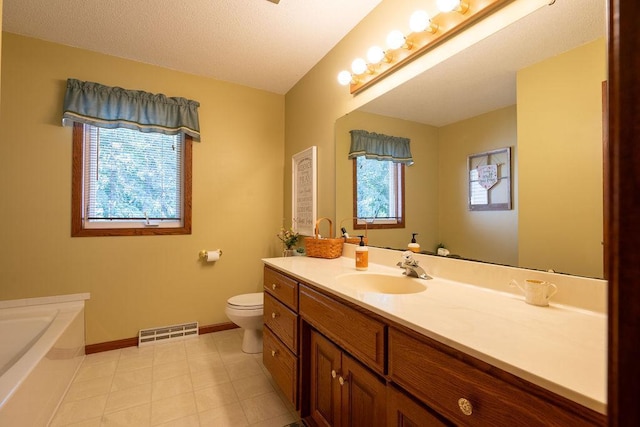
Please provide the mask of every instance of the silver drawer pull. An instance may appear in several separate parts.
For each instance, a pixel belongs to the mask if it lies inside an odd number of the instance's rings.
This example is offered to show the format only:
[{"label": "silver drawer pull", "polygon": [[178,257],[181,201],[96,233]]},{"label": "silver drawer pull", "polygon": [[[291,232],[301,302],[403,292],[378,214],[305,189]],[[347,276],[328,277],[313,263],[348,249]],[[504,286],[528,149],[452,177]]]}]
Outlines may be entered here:
[{"label": "silver drawer pull", "polygon": [[275,357],[277,353],[276,350],[272,350],[271,353],[272,357]]},{"label": "silver drawer pull", "polygon": [[468,416],[472,415],[473,411],[473,407],[470,401],[464,398],[460,398],[458,401],[458,405],[460,409],[463,414]]},{"label": "silver drawer pull", "polygon": [[273,283],[272,285],[272,289],[275,291],[277,288],[277,284]]},{"label": "silver drawer pull", "polygon": [[342,387],[347,381],[348,380],[344,379],[341,375],[339,378],[339,382]]},{"label": "silver drawer pull", "polygon": [[274,319],[278,316],[277,313],[273,312],[271,314],[272,319]]},{"label": "silver drawer pull", "polygon": [[334,378],[334,380],[337,376],[337,372],[334,370],[332,370],[331,373],[332,378]]}]

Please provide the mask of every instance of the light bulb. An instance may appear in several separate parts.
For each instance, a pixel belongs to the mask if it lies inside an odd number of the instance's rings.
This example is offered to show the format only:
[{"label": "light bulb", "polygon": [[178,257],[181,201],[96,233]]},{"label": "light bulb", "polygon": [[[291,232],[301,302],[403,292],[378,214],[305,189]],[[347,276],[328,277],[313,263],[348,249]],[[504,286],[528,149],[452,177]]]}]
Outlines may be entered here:
[{"label": "light bulb", "polygon": [[339,83],[340,84],[344,86],[345,86],[351,83],[352,79],[351,73],[348,71],[344,70],[339,73],[337,78]]},{"label": "light bulb", "polygon": [[380,62],[384,59],[385,55],[385,53],[381,47],[377,46],[372,46],[368,51],[367,53],[367,57],[368,61],[372,64],[376,64]]},{"label": "light bulb", "polygon": [[352,67],[351,67],[354,74],[359,75],[365,73],[367,70],[367,65],[364,59],[360,58],[356,58],[352,63]]},{"label": "light bulb", "polygon": [[409,24],[411,31],[416,32],[421,32],[426,30],[430,25],[430,18],[426,11],[422,10],[418,10],[411,15]]},{"label": "light bulb", "polygon": [[437,7],[441,12],[448,13],[460,8],[461,4],[461,0],[437,0]]},{"label": "light bulb", "polygon": [[395,30],[388,34],[386,41],[389,48],[393,49],[397,49],[402,47],[405,43],[405,38],[401,31]]}]

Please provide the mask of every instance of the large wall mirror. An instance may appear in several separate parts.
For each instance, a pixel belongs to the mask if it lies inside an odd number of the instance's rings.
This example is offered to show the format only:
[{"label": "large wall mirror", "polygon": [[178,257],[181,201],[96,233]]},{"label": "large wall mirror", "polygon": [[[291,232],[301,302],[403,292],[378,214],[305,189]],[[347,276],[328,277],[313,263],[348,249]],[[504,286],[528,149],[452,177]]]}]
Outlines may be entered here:
[{"label": "large wall mirror", "polygon": [[[543,7],[402,85],[336,121],[336,219],[352,233],[357,234],[344,219],[353,216],[352,161],[347,159],[350,141],[349,130],[356,129],[409,138],[415,164],[406,168],[406,227],[402,229],[368,230],[370,246],[405,249],[414,232],[424,252],[433,252],[442,243],[454,257],[597,278],[603,278],[603,107],[603,88],[606,78],[606,0],[562,0]],[[507,210],[471,211],[468,206],[468,156],[475,154],[511,146],[512,208]]]}]

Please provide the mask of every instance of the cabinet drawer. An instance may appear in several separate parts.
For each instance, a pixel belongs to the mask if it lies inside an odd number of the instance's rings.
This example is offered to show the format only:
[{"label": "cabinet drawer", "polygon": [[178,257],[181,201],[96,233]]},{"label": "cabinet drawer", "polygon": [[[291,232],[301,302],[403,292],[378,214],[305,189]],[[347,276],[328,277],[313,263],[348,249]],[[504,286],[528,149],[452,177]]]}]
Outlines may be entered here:
[{"label": "cabinet drawer", "polygon": [[[448,355],[434,348],[422,341],[391,328],[389,332],[389,374],[392,380],[406,389],[415,396],[456,423],[467,425],[512,425],[547,426],[589,425],[588,421],[532,394]],[[471,409],[471,414],[465,415],[462,409]],[[464,398],[471,406],[465,405]]]},{"label": "cabinet drawer", "polygon": [[263,333],[263,362],[268,371],[271,373],[272,377],[283,393],[292,404],[297,407],[297,383],[298,361],[295,355],[283,345],[273,333],[268,328],[264,328]]},{"label": "cabinet drawer", "polygon": [[407,427],[418,426],[441,427],[445,427],[450,425],[427,409],[391,385],[387,387],[387,426],[392,427]]},{"label": "cabinet drawer", "polygon": [[264,271],[264,289],[286,305],[295,311],[297,311],[298,305],[298,284],[295,280],[284,275],[270,268],[265,266]]},{"label": "cabinet drawer", "polygon": [[300,289],[300,315],[317,329],[357,357],[372,369],[384,375],[385,363],[384,357],[385,339],[385,325],[360,312],[306,287],[301,284]]},{"label": "cabinet drawer", "polygon": [[267,293],[264,294],[264,322],[270,329],[293,353],[298,354],[297,323],[298,316],[283,304]]}]

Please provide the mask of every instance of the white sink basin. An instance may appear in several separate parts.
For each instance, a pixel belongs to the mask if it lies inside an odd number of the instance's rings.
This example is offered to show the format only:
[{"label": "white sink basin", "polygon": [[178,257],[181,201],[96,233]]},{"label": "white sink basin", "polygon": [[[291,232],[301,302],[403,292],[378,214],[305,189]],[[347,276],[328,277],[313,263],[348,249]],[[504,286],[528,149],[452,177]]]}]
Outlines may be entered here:
[{"label": "white sink basin", "polygon": [[388,294],[407,294],[418,293],[426,290],[426,285],[422,283],[422,279],[411,278],[398,273],[398,275],[392,275],[376,273],[348,273],[336,277],[336,281],[338,285],[362,292],[366,292]]}]

